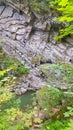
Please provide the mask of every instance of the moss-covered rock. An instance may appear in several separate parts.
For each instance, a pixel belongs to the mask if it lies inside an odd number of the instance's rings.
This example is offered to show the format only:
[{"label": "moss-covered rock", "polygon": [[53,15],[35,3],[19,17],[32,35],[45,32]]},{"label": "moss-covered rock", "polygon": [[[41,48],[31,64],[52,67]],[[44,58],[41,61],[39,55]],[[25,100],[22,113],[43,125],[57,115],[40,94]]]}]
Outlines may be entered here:
[{"label": "moss-covered rock", "polygon": [[40,64],[40,58],[38,56],[34,56],[33,58],[32,56],[31,64],[38,65]]},{"label": "moss-covered rock", "polygon": [[73,65],[72,64],[62,63],[60,64],[45,64],[40,66],[40,72],[41,76],[45,77],[46,80],[52,85],[56,87],[63,88],[61,89],[66,89],[72,87],[73,83]]}]

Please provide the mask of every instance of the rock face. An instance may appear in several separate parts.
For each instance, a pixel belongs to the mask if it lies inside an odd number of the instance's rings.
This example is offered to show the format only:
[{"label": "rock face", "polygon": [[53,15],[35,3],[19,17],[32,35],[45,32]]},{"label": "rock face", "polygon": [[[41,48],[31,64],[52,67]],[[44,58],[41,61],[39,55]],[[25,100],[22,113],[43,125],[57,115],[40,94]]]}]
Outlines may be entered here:
[{"label": "rock face", "polygon": [[[42,63],[46,63],[52,62],[50,63],[55,63],[59,61],[65,61],[69,62],[73,55],[73,51],[71,47],[63,46],[65,45],[61,43],[56,45],[55,46],[55,42],[53,39],[57,33],[55,29],[51,23],[51,21],[48,17],[47,19],[44,23],[42,20],[36,19],[34,22],[33,20],[30,12],[26,14],[20,15],[16,10],[9,6],[0,6],[0,39],[5,39],[6,41],[7,42],[3,43],[2,44],[9,54],[13,55],[14,56],[23,64],[31,68],[41,64]],[[51,28],[54,28],[53,29],[53,31],[51,31]],[[31,25],[31,19],[33,22]]]},{"label": "rock face", "polygon": [[16,93],[16,94],[21,95],[28,91],[34,91],[38,90],[43,87],[46,86],[48,86],[48,83],[43,80],[43,77],[42,79],[39,72],[39,68],[34,68],[36,69],[31,69],[29,74],[27,76],[23,75],[20,79],[18,85],[17,85],[12,88],[11,87],[11,91],[17,92]]},{"label": "rock face", "polygon": [[[30,12],[28,7],[22,11],[24,12],[23,14],[19,14],[18,10],[14,5],[14,8],[11,4],[6,6],[0,5],[0,39],[4,39],[6,41],[1,43],[0,43],[8,53],[16,57],[21,63],[29,68],[33,68],[39,66],[40,64],[47,63],[57,63],[61,61],[65,61],[70,63],[73,62],[73,42],[71,42],[71,44],[64,42],[64,44],[61,42],[58,44],[55,43],[54,38],[57,34],[58,36],[58,32],[56,28],[57,27],[55,23],[53,21],[54,18],[50,18],[48,15],[48,18],[46,20],[42,20],[42,17],[36,17],[36,15],[34,19],[34,15]],[[34,76],[34,82],[30,84],[32,84],[33,87],[36,81],[38,82],[39,79],[36,79]],[[42,86],[37,84],[36,86]],[[33,79],[33,76],[31,76],[32,77]]]}]

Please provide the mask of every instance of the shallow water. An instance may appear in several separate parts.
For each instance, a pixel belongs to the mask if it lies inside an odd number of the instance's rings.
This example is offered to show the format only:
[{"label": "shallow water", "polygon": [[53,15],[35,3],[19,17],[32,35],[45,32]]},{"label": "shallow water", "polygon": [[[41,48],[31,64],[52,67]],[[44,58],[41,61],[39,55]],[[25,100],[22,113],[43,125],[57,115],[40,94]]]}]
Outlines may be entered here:
[{"label": "shallow water", "polygon": [[34,97],[35,97],[35,92],[28,92],[23,95],[19,96],[20,102],[20,106],[23,107],[28,106],[26,105],[31,105]]}]

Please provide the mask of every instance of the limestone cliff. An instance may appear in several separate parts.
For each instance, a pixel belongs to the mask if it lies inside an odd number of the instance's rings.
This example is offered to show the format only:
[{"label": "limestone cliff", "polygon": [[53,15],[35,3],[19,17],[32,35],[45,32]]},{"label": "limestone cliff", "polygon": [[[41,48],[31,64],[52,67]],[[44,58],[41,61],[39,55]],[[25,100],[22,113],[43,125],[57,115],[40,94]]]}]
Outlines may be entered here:
[{"label": "limestone cliff", "polygon": [[59,29],[61,25],[58,23],[54,22],[54,20],[57,14],[52,12],[48,13],[46,18],[34,12],[34,13],[30,11],[28,6],[25,6],[27,7],[22,9],[23,13],[19,13],[19,4],[15,3],[11,2],[13,1],[11,0],[8,3],[7,1],[7,5],[0,5],[0,39],[2,39],[7,40],[3,43],[1,43],[7,51],[8,53],[14,56],[23,64],[29,67],[29,68],[37,66],[44,63],[55,63],[61,61],[72,62],[73,60],[73,38],[69,38],[67,41],[69,42],[63,41],[64,42],[60,41],[56,44],[55,40],[54,42],[54,38],[57,34],[58,36],[58,29]]},{"label": "limestone cliff", "polygon": [[[73,39],[72,37],[68,37],[62,41],[57,42],[57,44],[54,40],[54,37],[58,35],[59,27],[60,29],[63,25],[54,21],[55,17],[57,17],[57,16],[56,12],[53,12],[51,11],[45,15],[47,16],[41,15],[31,11],[28,6],[23,4],[23,5],[20,12],[20,10],[18,2],[16,3],[11,1],[7,2],[4,4],[1,3],[0,8],[0,39],[4,39],[4,41],[0,43],[1,46],[6,50],[9,55],[16,57],[21,63],[29,68],[30,68],[30,73],[27,78],[27,79],[24,78],[22,82],[19,85],[15,86],[14,87],[14,91],[16,91],[20,94],[22,94],[23,89],[29,90],[33,90],[38,89],[46,85],[49,85],[47,81],[46,81],[44,77],[39,71],[41,65],[47,63],[55,64],[57,63],[64,62],[73,63]],[[59,72],[55,75],[58,75],[60,78],[60,72]],[[62,84],[64,86],[62,86],[64,89],[65,85]],[[47,73],[49,73],[48,71],[47,69]]]}]

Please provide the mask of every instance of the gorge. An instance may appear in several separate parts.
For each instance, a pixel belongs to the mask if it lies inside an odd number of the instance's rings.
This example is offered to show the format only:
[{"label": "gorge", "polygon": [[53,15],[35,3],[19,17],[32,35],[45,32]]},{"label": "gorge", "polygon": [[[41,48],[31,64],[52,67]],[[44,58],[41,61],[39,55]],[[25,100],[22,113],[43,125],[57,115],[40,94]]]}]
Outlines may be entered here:
[{"label": "gorge", "polygon": [[[59,130],[73,130],[73,33],[69,34],[58,40],[55,40],[56,36],[60,36],[60,30],[65,28],[68,25],[73,23],[71,21],[70,23],[57,21],[56,18],[62,14],[55,8],[55,5],[53,9],[49,4],[50,0],[0,0],[0,129],[3,130]],[[60,6],[64,2],[63,4],[70,4],[68,0],[61,0]],[[72,6],[73,3],[71,3],[71,17],[73,9]],[[67,7],[68,14],[70,10]],[[55,0],[56,3],[60,0]]]},{"label": "gorge", "polygon": [[[47,17],[45,19],[45,15],[40,15],[35,12],[33,13],[30,11],[28,6],[26,4],[23,10],[23,14],[19,13],[19,8],[18,10],[19,5],[14,4],[14,6],[11,6],[13,5],[9,3],[6,5],[0,5],[0,37],[1,41],[3,39],[2,43],[0,43],[7,52],[8,53],[14,57],[15,57],[24,65],[30,70],[30,73],[27,79],[25,80],[24,78],[22,85],[21,84],[16,87],[15,86],[15,90],[19,88],[19,92],[20,90],[20,88],[27,88],[31,90],[34,89],[38,89],[47,84],[42,78],[40,75],[41,75],[39,71],[40,66],[47,63],[52,64],[57,64],[61,62],[66,62],[71,64],[73,61],[73,41],[72,37],[67,37],[65,40],[56,42],[54,39],[58,34],[59,29],[61,25],[61,24],[54,21],[55,17],[57,17],[57,13],[52,11],[48,14],[47,13]],[[19,86],[21,85],[22,87]],[[31,87],[28,87],[29,86]],[[23,89],[22,90],[23,92]]]}]

